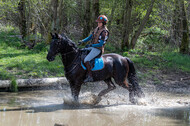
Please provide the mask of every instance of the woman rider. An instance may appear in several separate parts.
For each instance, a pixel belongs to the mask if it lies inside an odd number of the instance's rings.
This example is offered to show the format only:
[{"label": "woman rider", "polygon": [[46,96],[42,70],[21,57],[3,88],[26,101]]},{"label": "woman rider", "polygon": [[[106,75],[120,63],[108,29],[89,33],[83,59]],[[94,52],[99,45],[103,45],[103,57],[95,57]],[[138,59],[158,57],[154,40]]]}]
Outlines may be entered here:
[{"label": "woman rider", "polygon": [[98,25],[94,30],[91,35],[81,41],[79,41],[79,46],[81,43],[85,43],[91,40],[91,44],[87,45],[86,44],[86,48],[90,50],[90,53],[85,57],[84,62],[87,69],[88,75],[87,73],[87,78],[83,81],[86,82],[91,82],[93,81],[91,69],[90,61],[101,53],[105,52],[104,51],[104,47],[107,40],[109,36],[109,32],[106,26],[106,25],[108,21],[107,17],[105,15],[101,15],[97,18],[96,23],[97,21]]}]

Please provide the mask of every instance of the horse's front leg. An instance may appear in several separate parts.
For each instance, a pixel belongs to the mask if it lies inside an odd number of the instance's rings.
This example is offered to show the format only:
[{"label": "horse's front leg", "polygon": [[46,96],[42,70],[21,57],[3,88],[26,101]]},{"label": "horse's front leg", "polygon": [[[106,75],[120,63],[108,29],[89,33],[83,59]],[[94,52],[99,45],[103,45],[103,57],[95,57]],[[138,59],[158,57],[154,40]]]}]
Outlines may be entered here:
[{"label": "horse's front leg", "polygon": [[81,87],[82,83],[72,82],[74,83],[70,83],[71,92],[74,102],[78,102],[78,99]]}]

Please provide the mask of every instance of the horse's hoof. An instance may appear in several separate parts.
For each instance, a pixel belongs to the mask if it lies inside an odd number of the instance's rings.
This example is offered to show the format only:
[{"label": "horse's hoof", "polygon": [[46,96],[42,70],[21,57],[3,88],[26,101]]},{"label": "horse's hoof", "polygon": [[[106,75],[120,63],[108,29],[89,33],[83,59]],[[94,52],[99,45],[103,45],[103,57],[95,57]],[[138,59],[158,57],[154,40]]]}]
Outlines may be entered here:
[{"label": "horse's hoof", "polygon": [[140,90],[135,94],[140,98],[145,98],[145,94]]},{"label": "horse's hoof", "polygon": [[66,124],[59,124],[55,123],[54,126],[69,126]]},{"label": "horse's hoof", "polygon": [[75,100],[67,98],[63,98],[63,104],[68,105],[79,105],[79,102]]},{"label": "horse's hoof", "polygon": [[143,98],[141,98],[137,100],[137,105],[140,105],[147,106],[147,101]]},{"label": "horse's hoof", "polygon": [[133,98],[129,98],[131,99],[129,100],[132,104],[137,105],[138,102],[137,99]]}]

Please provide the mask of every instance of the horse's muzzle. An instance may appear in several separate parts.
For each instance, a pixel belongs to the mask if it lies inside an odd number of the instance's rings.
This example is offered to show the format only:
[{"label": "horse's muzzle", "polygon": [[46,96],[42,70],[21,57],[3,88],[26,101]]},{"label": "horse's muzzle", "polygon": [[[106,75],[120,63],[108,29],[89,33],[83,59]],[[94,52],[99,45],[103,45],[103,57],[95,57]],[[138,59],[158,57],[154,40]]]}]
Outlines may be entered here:
[{"label": "horse's muzzle", "polygon": [[53,57],[47,56],[47,60],[50,62],[55,60],[55,57]]}]

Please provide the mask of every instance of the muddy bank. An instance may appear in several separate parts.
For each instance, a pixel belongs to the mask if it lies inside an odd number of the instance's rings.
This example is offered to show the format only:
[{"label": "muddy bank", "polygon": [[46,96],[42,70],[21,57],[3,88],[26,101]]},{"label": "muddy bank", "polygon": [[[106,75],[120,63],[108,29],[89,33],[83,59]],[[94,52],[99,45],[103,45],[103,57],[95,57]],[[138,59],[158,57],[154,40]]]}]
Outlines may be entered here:
[{"label": "muddy bank", "polygon": [[[138,80],[141,86],[145,88],[149,88],[154,90],[156,91],[167,92],[182,93],[190,93],[190,73],[171,70],[159,70],[149,69],[137,68],[140,70],[137,75],[138,75],[139,80]],[[148,73],[152,72],[151,74]],[[148,74],[148,77],[147,75]]]}]

